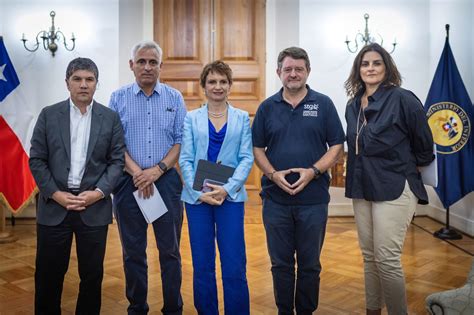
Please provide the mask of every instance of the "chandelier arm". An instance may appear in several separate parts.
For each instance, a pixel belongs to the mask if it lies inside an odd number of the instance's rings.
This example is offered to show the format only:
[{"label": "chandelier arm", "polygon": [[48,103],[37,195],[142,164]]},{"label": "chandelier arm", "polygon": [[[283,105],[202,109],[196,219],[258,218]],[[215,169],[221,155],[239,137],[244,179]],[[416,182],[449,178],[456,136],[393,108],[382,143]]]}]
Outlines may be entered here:
[{"label": "chandelier arm", "polygon": [[55,39],[59,42],[61,42],[61,37],[62,37],[64,41],[65,39],[65,37],[63,33],[58,29],[55,34]]},{"label": "chandelier arm", "polygon": [[380,41],[380,45],[383,46],[383,37],[379,34],[381,33],[377,33],[378,37]]},{"label": "chandelier arm", "polygon": [[45,31],[40,32],[42,33],[41,39],[42,37],[42,42],[44,50],[48,50],[48,49],[50,42],[49,33]]},{"label": "chandelier arm", "polygon": [[[56,33],[56,34],[61,36],[62,37],[64,46],[66,50],[70,51],[74,50],[75,46],[75,39],[73,35],[71,39],[72,43],[72,47],[70,49],[66,41],[66,37],[63,32],[58,30]],[[60,41],[60,39],[58,36],[58,41]]]},{"label": "chandelier arm", "polygon": [[357,52],[358,48],[357,40],[354,41],[355,45],[354,43],[353,47],[355,49],[351,49],[350,45],[348,45],[352,42],[348,40],[345,41],[348,51],[352,53],[353,53]]},{"label": "chandelier arm", "polygon": [[355,41],[355,48],[354,53],[358,51],[359,47],[358,45],[358,41],[356,39]]},{"label": "chandelier arm", "polygon": [[44,31],[40,31],[36,36],[36,44],[33,45],[34,48],[31,48],[31,49],[27,47],[26,42],[29,41],[25,38],[23,33],[23,38],[21,40],[23,43],[25,49],[30,52],[34,52],[38,50],[39,46],[39,35]]},{"label": "chandelier arm", "polygon": [[363,44],[363,46],[367,45],[367,41],[365,35],[364,36],[361,32],[357,33],[355,39],[356,43],[361,42],[359,43]]},{"label": "chandelier arm", "polygon": [[346,46],[349,52],[354,53],[354,51],[352,51],[349,45],[350,41],[346,41],[345,40]]},{"label": "chandelier arm", "polygon": [[390,50],[389,54],[392,54],[395,50],[397,43],[395,42],[391,44],[393,45],[393,47],[391,51]]},{"label": "chandelier arm", "polygon": [[65,49],[69,51],[73,51],[75,47],[75,39],[71,39],[72,41],[72,47],[70,48],[69,49],[67,45],[65,45]]}]

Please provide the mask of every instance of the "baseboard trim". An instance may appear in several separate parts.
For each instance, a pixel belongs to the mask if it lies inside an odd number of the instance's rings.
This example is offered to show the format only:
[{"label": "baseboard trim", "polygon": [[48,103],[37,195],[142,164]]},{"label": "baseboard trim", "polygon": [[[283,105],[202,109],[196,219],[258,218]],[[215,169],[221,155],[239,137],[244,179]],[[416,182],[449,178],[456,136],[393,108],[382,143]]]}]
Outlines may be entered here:
[{"label": "baseboard trim", "polygon": [[331,216],[354,216],[354,214],[352,204],[340,203],[330,203],[328,207],[328,215]]},{"label": "baseboard trim", "polygon": [[[472,237],[474,237],[474,221],[451,212],[450,215],[450,226],[455,228]],[[426,205],[424,206],[419,206],[417,209],[416,214],[421,216],[425,215],[441,223],[446,223],[446,210],[430,205]],[[354,216],[352,204],[348,203],[330,203],[328,210],[329,216]]]},{"label": "baseboard trim", "polygon": [[[450,211],[450,226],[455,228],[472,237],[474,237],[474,221],[464,217]],[[426,205],[428,206],[424,206],[425,214],[430,217],[442,223],[446,223],[446,210],[430,205]]]}]

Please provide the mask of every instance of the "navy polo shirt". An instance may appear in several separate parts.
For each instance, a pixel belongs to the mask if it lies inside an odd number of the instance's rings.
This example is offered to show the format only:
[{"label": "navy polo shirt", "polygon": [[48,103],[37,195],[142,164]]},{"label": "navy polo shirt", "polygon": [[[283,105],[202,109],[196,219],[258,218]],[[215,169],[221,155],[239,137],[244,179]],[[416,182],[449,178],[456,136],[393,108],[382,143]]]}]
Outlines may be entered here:
[{"label": "navy polo shirt", "polygon": [[[344,143],[345,135],[338,115],[335,106],[329,97],[310,89],[307,85],[308,92],[304,99],[294,108],[282,98],[283,87],[279,92],[265,100],[259,107],[253,122],[252,129],[253,147],[266,148],[266,157],[277,171],[292,168],[308,168],[312,166],[327,152],[328,146],[331,146]],[[269,198],[278,203],[289,205],[329,204],[329,175],[325,173],[320,178],[311,181],[298,195],[290,196],[263,174],[261,181],[263,198]],[[285,177],[289,183],[295,182],[299,176],[296,172]]]}]

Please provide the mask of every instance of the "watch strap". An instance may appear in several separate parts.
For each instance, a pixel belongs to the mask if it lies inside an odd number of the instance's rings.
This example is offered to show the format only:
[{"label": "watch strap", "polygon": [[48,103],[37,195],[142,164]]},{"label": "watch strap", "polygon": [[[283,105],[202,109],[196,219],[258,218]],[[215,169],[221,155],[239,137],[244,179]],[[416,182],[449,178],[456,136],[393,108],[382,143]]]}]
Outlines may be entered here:
[{"label": "watch strap", "polygon": [[317,167],[313,166],[311,166],[311,168],[313,171],[314,175],[314,179],[318,178],[321,174],[321,172]]},{"label": "watch strap", "polygon": [[166,164],[162,161],[161,160],[158,164],[158,166],[163,172],[164,174],[168,169],[168,168]]}]

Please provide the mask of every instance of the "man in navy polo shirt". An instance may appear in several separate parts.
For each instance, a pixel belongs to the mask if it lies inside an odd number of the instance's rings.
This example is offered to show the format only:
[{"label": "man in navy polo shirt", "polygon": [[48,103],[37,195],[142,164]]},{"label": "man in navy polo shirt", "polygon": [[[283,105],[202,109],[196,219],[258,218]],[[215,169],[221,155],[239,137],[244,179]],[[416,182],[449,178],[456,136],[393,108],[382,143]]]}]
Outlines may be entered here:
[{"label": "man in navy polo shirt", "polygon": [[[326,171],[335,164],[342,151],[345,137],[336,109],[330,98],[311,89],[306,83],[310,70],[310,63],[306,51],[297,47],[290,47],[279,53],[277,72],[283,86],[279,92],[265,100],[259,107],[253,123],[252,131],[255,161],[264,174],[262,178],[263,220],[266,232],[268,249],[271,260],[275,300],[280,315],[294,314],[294,307],[299,315],[310,314],[317,309],[321,268],[320,255],[324,239],[328,213],[330,175]],[[295,253],[297,266],[296,281],[295,286]]]}]

